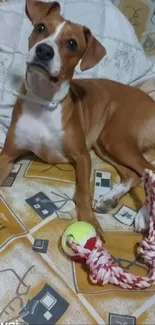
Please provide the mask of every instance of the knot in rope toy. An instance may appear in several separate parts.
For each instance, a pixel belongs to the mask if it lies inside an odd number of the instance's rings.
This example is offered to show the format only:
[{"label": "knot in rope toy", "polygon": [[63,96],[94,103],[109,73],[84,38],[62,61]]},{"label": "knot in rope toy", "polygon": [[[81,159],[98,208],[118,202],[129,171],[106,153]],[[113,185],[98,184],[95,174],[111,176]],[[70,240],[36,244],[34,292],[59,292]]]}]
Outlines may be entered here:
[{"label": "knot in rope toy", "polygon": [[150,170],[145,170],[142,179],[145,191],[148,210],[149,224],[149,231],[148,238],[144,238],[140,243],[137,250],[138,254],[144,259],[144,261],[148,266],[148,272],[147,276],[137,276],[127,272],[127,271],[116,265],[108,251],[102,247],[102,243],[95,230],[91,225],[85,222],[78,222],[69,226],[62,236],[62,246],[66,254],[76,261],[82,262],[85,261],[89,272],[89,277],[92,283],[102,285],[109,283],[119,286],[125,289],[145,289],[155,284],[155,174]]}]

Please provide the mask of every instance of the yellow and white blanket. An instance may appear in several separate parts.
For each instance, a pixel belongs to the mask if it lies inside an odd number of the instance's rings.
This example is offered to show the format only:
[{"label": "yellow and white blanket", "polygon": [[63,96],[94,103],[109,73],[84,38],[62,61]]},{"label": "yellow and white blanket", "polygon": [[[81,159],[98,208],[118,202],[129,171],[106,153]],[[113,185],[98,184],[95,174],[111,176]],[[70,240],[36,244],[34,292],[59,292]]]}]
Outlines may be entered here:
[{"label": "yellow and white blanket", "polygon": [[[48,165],[40,161],[35,157],[29,156],[16,162],[14,169],[0,189],[0,323],[9,323],[18,324],[22,322],[29,324],[107,324],[110,317],[114,317],[113,322],[122,322],[124,318],[120,319],[118,315],[129,316],[124,320],[129,324],[134,324],[136,318],[138,324],[153,324],[155,319],[155,287],[142,291],[126,291],[108,284],[103,287],[93,285],[89,282],[87,273],[82,264],[74,264],[64,255],[60,243],[61,236],[66,228],[72,223],[76,221],[75,207],[72,199],[75,187],[75,175],[72,165]],[[136,245],[143,236],[134,232],[134,227],[125,225],[117,220],[113,215],[124,205],[137,212],[146,200],[142,186],[138,186],[121,200],[117,208],[108,215],[96,215],[105,231],[106,247],[116,260],[119,265],[136,274],[143,275],[148,271],[142,260],[138,260],[135,253]],[[112,186],[119,182],[119,177],[114,169],[97,158],[92,151],[92,170],[90,186],[93,196],[95,170],[107,171],[111,173]],[[138,85],[148,93],[154,89],[154,80]],[[154,160],[155,152],[151,152],[148,157],[150,161]]]}]

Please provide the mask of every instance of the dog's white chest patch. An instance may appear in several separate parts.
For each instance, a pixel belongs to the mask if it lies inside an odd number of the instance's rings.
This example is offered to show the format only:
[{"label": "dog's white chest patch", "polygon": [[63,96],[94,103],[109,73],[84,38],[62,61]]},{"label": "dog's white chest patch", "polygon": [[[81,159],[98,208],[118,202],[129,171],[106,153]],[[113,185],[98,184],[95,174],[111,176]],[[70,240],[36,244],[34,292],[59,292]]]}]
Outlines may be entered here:
[{"label": "dog's white chest patch", "polygon": [[62,107],[60,103],[54,111],[50,111],[41,105],[29,103],[24,103],[22,108],[23,112],[16,125],[15,134],[15,141],[16,145],[19,149],[31,151],[40,157],[40,151],[48,152],[49,161],[50,157],[54,156],[63,157],[62,140],[64,133],[62,126]]}]

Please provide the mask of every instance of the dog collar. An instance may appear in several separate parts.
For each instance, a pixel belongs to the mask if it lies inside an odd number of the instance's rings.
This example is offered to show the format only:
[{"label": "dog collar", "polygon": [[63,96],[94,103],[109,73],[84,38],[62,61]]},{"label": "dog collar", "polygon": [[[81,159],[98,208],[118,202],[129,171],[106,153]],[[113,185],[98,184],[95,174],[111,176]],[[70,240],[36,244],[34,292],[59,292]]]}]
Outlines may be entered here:
[{"label": "dog collar", "polygon": [[54,101],[48,101],[40,99],[30,97],[30,96],[22,94],[16,91],[13,91],[13,95],[19,98],[33,103],[40,104],[46,107],[46,109],[52,111],[56,109],[59,103],[60,102]]}]

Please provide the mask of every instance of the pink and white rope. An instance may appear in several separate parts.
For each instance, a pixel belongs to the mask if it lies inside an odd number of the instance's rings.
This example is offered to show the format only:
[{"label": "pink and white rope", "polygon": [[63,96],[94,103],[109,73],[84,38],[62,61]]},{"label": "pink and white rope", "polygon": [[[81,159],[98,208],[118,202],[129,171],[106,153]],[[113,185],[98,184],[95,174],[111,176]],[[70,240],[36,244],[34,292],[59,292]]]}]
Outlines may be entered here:
[{"label": "pink and white rope", "polygon": [[144,260],[144,261],[148,266],[148,272],[147,276],[137,276],[127,272],[115,264],[112,258],[106,249],[102,248],[102,244],[101,239],[97,238],[95,246],[93,250],[86,249],[77,244],[73,238],[71,237],[68,238],[68,245],[74,252],[78,256],[85,259],[87,266],[89,270],[89,276],[92,283],[100,285],[104,285],[110,283],[121,287],[125,289],[144,289],[149,287],[155,284],[155,174],[150,170],[145,170],[142,177],[142,181],[144,186],[146,196],[146,200],[148,208],[149,220],[150,220],[149,227],[149,233],[148,238],[144,238],[140,243],[138,249],[138,253]]}]

